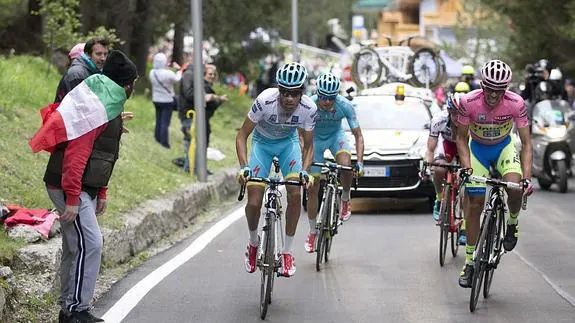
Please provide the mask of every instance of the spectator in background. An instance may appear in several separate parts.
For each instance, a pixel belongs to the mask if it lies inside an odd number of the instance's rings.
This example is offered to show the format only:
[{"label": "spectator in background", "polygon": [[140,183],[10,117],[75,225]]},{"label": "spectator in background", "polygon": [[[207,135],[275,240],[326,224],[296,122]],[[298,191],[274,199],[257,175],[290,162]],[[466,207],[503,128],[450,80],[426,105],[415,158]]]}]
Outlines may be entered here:
[{"label": "spectator in background", "polygon": [[566,94],[567,100],[568,101],[571,108],[574,108],[573,103],[574,105],[575,99],[575,83],[573,79],[567,78],[565,81],[564,90]]},{"label": "spectator in background", "polygon": [[93,74],[100,73],[108,56],[109,46],[109,42],[103,38],[96,38],[94,39],[90,39],[84,46],[83,52],[79,52],[79,48],[82,44],[77,44],[70,53],[70,55],[74,55],[76,58],[72,60],[71,65],[62,77],[59,83],[54,101],[56,103],[61,102],[64,96],[89,76]]},{"label": "spectator in background", "polygon": [[[187,115],[188,111],[194,110],[194,90],[192,65],[190,65],[183,74],[182,78],[180,96],[180,117],[182,121],[182,131],[184,134],[184,149],[185,159],[183,167],[186,172],[189,172],[190,168],[188,156],[188,152],[191,138],[189,131],[192,121]],[[206,106],[205,108],[206,124],[206,138],[207,142],[206,147],[209,147],[210,136],[211,132],[210,120],[219,106],[228,100],[226,95],[222,96],[217,95],[213,88],[213,84],[217,77],[217,69],[215,65],[207,64],[204,69],[204,86]],[[209,175],[214,174],[208,170]]]},{"label": "spectator in background", "polygon": [[[153,67],[149,74],[149,77],[152,89],[152,99],[156,112],[155,140],[164,147],[169,149],[169,128],[173,111],[177,110],[178,104],[174,89],[174,85],[182,79],[182,71],[172,72],[168,67],[167,56],[163,53],[156,53],[153,58]],[[171,66],[180,70],[180,66],[174,61]]]}]

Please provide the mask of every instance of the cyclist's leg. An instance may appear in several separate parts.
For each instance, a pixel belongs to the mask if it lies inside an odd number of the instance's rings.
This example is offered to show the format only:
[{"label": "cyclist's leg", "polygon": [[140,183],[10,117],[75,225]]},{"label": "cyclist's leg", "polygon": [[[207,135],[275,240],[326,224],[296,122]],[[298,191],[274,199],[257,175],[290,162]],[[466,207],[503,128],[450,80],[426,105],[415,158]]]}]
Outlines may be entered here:
[{"label": "cyclist's leg", "polygon": [[[519,232],[518,225],[518,221],[522,200],[522,191],[508,189],[507,192],[508,196],[509,214],[507,220],[507,229],[504,241],[504,246],[505,250],[509,251],[513,250],[517,242]],[[497,170],[502,174],[504,181],[519,183],[522,177],[522,173],[520,159],[513,143],[513,140],[509,140],[509,142],[502,150],[497,163]]]},{"label": "cyclist's leg", "polygon": [[[333,138],[329,148],[337,163],[344,166],[351,166],[351,147],[343,131],[339,131]],[[345,221],[349,220],[351,215],[350,198],[350,192],[353,173],[344,170],[341,174],[342,189],[340,213],[340,220]]]},{"label": "cyclist's leg", "polygon": [[[433,219],[438,222],[440,209],[440,204],[443,197],[442,194],[442,185],[446,177],[447,169],[442,167],[434,167],[433,184],[435,189],[436,195],[436,199],[434,204],[433,213]],[[438,163],[447,163],[447,158],[445,154],[444,145],[445,140],[440,136],[438,140],[438,143],[434,152],[434,158],[433,162]]]},{"label": "cyclist's leg", "polygon": [[[473,274],[473,255],[479,232],[480,226],[480,218],[484,203],[485,193],[485,184],[471,182],[466,184],[465,193],[466,193],[465,212],[467,234],[466,249],[465,247],[466,254],[465,265],[459,277],[459,285],[463,287],[470,287]],[[488,146],[479,144],[470,140],[470,151],[471,165],[474,175],[487,177],[489,174],[489,162],[492,152]]]},{"label": "cyclist's leg", "polygon": [[[246,216],[250,233],[250,243],[253,245],[257,245],[257,231],[262,203],[265,188],[265,184],[261,183],[255,183],[251,182],[247,184],[248,201],[245,208]],[[252,140],[252,148],[250,154],[248,167],[249,166],[254,177],[268,177],[273,155],[269,149],[271,145]]]},{"label": "cyclist's leg", "polygon": [[[282,173],[285,179],[299,180],[299,173],[302,169],[302,156],[299,141],[295,140],[289,140],[282,144],[279,150],[275,150],[280,152],[279,156],[280,166]],[[285,231],[286,235],[286,243],[284,247],[284,252],[291,253],[291,245],[296,231],[301,209],[301,188],[297,186],[286,186],[287,196],[286,219],[286,227]]]},{"label": "cyclist's leg", "polygon": [[[311,175],[315,178],[314,184],[311,188],[308,193],[308,200],[307,207],[308,217],[310,224],[310,232],[315,232],[315,226],[319,201],[318,198],[319,185],[321,173],[321,168],[316,166],[311,166]],[[325,140],[314,138],[314,156],[313,158],[314,162],[323,162],[324,160],[323,155],[328,146]]]}]

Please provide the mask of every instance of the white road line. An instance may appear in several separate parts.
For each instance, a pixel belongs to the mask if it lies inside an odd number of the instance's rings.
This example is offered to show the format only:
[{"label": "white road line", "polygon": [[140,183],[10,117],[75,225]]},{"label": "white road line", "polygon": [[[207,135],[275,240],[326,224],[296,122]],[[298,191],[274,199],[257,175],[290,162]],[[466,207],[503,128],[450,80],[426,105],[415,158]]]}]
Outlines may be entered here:
[{"label": "white road line", "polygon": [[149,291],[175,270],[192,258],[205,248],[211,241],[228,227],[244,215],[244,208],[241,207],[218,222],[192,242],[187,248],[163,265],[155,270],[140,281],[122,296],[105,314],[102,318],[108,323],[117,323],[121,322]]},{"label": "white road line", "polygon": [[551,287],[556,293],[572,306],[575,307],[575,297],[574,297],[566,291],[560,287],[545,274],[534,265],[521,255],[518,251],[513,251],[519,258],[523,262],[528,266],[539,274]]}]

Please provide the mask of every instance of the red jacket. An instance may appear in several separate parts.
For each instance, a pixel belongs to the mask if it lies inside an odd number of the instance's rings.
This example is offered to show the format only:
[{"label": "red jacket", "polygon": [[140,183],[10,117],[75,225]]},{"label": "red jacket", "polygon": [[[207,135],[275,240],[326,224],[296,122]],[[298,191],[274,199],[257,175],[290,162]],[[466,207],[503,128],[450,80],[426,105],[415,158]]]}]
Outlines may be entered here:
[{"label": "red jacket", "polygon": [[[79,197],[82,190],[82,178],[95,141],[98,137],[107,128],[107,123],[75,139],[69,141],[65,150],[63,163],[62,176],[62,185],[61,189],[66,193],[66,205],[73,206],[79,205]],[[106,199],[107,195],[107,187],[101,187],[97,195],[98,199]]]}]

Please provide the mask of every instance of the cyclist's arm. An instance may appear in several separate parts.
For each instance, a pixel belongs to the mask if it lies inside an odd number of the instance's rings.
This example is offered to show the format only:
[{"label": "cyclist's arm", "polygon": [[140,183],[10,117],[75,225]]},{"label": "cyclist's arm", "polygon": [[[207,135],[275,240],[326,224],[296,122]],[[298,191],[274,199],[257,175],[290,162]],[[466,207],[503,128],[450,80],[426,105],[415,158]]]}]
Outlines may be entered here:
[{"label": "cyclist's arm", "polygon": [[457,127],[456,144],[460,162],[463,168],[471,168],[470,154],[469,143],[469,125],[464,125],[459,123]]},{"label": "cyclist's arm", "polygon": [[303,142],[302,156],[303,164],[303,170],[304,170],[308,171],[310,168],[313,162],[313,130],[309,131],[305,130],[302,129],[301,134],[302,132]]},{"label": "cyclist's arm", "polygon": [[433,160],[434,153],[437,146],[438,141],[438,137],[433,136],[429,135],[427,143],[426,162],[431,163]]},{"label": "cyclist's arm", "polygon": [[364,146],[364,140],[361,129],[360,127],[356,127],[358,128],[351,129],[351,131],[355,138],[355,142],[357,158],[357,162],[363,164]]},{"label": "cyclist's arm", "polygon": [[524,127],[522,128],[518,128],[519,137],[521,141],[521,150],[520,155],[522,174],[523,172],[523,178],[531,179],[532,173],[532,163],[533,159],[532,148],[532,144],[530,134],[529,127]]},{"label": "cyclist's arm", "polygon": [[242,126],[238,132],[236,139],[236,151],[240,167],[244,167],[244,166],[248,165],[247,158],[247,139],[252,132],[256,125],[249,117],[246,117]]}]

